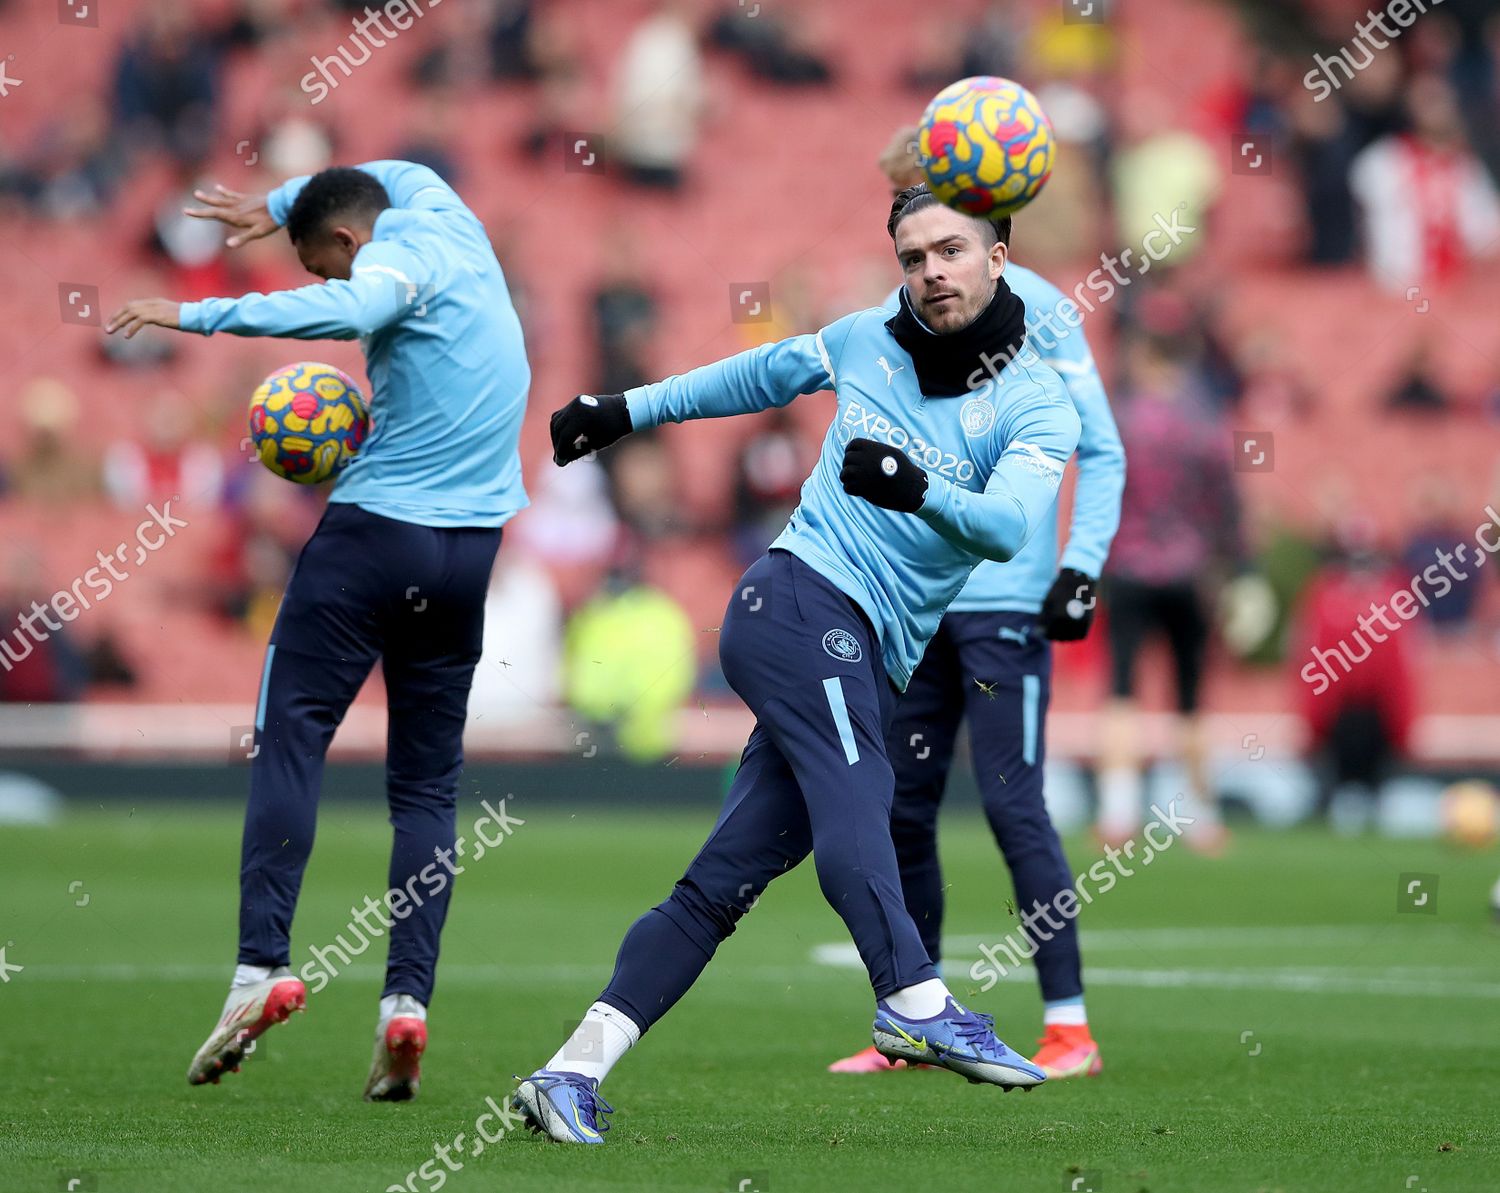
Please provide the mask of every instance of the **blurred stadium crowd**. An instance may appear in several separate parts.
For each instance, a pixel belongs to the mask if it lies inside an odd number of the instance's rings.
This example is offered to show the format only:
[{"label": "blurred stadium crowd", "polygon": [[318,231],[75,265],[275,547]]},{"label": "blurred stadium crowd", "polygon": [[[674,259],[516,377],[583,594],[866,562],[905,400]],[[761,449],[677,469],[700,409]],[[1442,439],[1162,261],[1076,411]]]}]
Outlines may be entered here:
[{"label": "blurred stadium crowd", "polygon": [[[1124,530],[1106,576],[1200,592],[1214,629],[1204,702],[1212,710],[1296,710],[1334,755],[1464,756],[1413,736],[1422,716],[1492,711],[1500,694],[1500,607],[1490,569],[1476,568],[1352,674],[1315,698],[1297,674],[1311,648],[1344,639],[1367,604],[1408,585],[1440,549],[1471,540],[1500,498],[1500,285],[1500,17],[1484,0],[1444,0],[1368,56],[1354,37],[1366,0],[1103,4],[774,0],[429,0],[424,18],[378,46],[350,38],[363,2],[113,0],[94,28],[69,29],[54,7],[0,1],[0,38],[21,81],[0,103],[0,214],[11,280],[0,295],[6,433],[0,443],[0,609],[47,600],[164,499],[191,525],[113,596],[0,671],[0,701],[249,701],[281,587],[322,503],[245,459],[243,409],[260,375],[295,358],[322,359],[364,377],[353,348],[145,334],[125,343],[98,333],[99,311],[144,294],[193,299],[306,282],[282,238],[226,253],[220,230],[179,214],[192,188],[217,182],[247,192],[334,163],[396,156],[429,164],[457,187],[489,227],[524,320],[536,375],[523,455],[534,506],[506,531],[471,716],[522,717],[563,700],[642,758],[668,749],[672,710],[725,696],[711,634],[734,579],[785,523],[829,415],[818,397],[758,418],[631,437],[589,467],[554,470],[545,447],[546,416],[576,392],[615,392],[882,301],[900,279],[883,232],[888,197],[879,157],[939,87],[965,74],[1007,74],[1038,92],[1062,144],[1049,188],[1016,222],[1014,257],[1071,292],[1114,256],[1116,284],[1085,321],[1130,453]],[[1058,709],[1096,708],[1105,684],[1109,589],[1100,633],[1059,653]],[[1157,262],[1121,257],[1168,214],[1191,233]],[[1170,674],[1152,656],[1139,685],[1147,707],[1170,705]],[[311,78],[335,84],[313,104]],[[1163,554],[1189,534],[1199,549]]]}]

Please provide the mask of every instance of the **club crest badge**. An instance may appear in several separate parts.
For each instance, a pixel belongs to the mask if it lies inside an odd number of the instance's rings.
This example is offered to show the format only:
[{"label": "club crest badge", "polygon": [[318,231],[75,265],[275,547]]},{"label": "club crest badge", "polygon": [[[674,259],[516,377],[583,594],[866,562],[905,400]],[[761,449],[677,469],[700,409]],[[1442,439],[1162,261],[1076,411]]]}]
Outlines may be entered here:
[{"label": "club crest badge", "polygon": [[856,637],[845,629],[832,629],[824,637],[822,643],[824,651],[832,657],[843,662],[856,663],[862,661],[862,646]]},{"label": "club crest badge", "polygon": [[976,397],[966,401],[960,409],[960,421],[964,434],[970,438],[976,438],[989,432],[994,425],[995,417],[995,408],[986,398]]}]

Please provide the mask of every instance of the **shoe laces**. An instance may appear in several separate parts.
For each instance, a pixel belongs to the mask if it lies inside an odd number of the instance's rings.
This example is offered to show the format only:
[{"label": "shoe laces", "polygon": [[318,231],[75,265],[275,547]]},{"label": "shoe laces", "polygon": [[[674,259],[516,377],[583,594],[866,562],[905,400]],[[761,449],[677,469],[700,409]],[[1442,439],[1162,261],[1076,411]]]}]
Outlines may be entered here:
[{"label": "shoe laces", "polygon": [[602,1133],[610,1129],[610,1123],[602,1116],[614,1113],[614,1108],[599,1095],[595,1083],[579,1075],[564,1074],[550,1079],[543,1085],[544,1092],[557,1084],[569,1086],[576,1092],[580,1114],[590,1127]]},{"label": "shoe laces", "polygon": [[992,1014],[972,1012],[956,1021],[955,1034],[967,1044],[976,1049],[983,1048],[994,1049],[1002,1047],[994,1033],[994,1018]]}]

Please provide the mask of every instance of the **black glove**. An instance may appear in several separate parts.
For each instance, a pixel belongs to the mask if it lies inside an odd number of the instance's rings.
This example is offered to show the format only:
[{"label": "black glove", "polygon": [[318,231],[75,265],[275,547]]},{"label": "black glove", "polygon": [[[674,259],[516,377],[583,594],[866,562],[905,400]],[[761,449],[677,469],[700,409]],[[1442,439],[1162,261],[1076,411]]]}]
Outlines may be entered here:
[{"label": "black glove", "polygon": [[1040,622],[1044,637],[1056,641],[1075,641],[1083,639],[1087,634],[1093,619],[1097,602],[1097,581],[1076,569],[1064,568],[1059,573],[1043,603],[1040,615]]},{"label": "black glove", "polygon": [[923,505],[928,487],[927,472],[900,450],[867,438],[855,438],[847,445],[840,476],[843,487],[850,495],[863,498],[880,507],[904,513],[914,513]]},{"label": "black glove", "polygon": [[619,394],[597,396],[585,395],[577,397],[551,415],[550,428],[555,463],[561,466],[608,446],[631,432],[633,428],[625,397]]}]

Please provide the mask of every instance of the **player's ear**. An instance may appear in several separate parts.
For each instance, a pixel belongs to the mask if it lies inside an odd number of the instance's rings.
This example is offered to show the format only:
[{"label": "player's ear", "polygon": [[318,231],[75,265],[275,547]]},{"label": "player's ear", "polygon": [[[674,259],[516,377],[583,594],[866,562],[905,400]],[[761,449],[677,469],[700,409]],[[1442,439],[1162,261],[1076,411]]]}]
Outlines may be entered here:
[{"label": "player's ear", "polygon": [[346,252],[352,257],[362,247],[363,241],[353,229],[345,226],[337,226],[331,233],[333,240],[339,245],[340,249]]},{"label": "player's ear", "polygon": [[997,240],[990,250],[989,259],[989,276],[993,279],[1000,278],[1008,261],[1008,246],[1004,243]]}]

